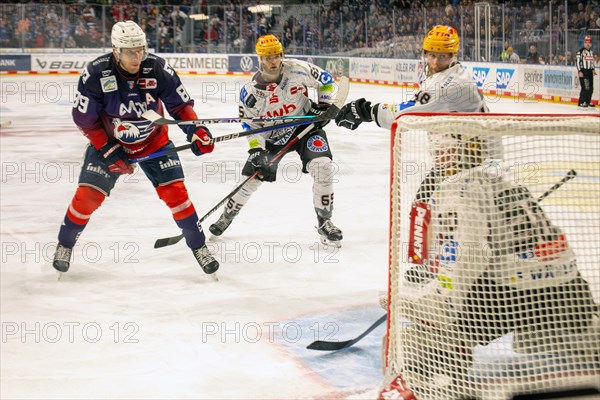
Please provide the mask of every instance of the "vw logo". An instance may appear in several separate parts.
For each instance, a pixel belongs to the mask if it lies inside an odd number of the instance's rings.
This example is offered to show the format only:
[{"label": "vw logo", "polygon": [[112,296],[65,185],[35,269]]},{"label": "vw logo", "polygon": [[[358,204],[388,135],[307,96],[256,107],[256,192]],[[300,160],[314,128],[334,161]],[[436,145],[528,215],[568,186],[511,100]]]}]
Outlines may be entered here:
[{"label": "vw logo", "polygon": [[252,58],[248,56],[243,56],[240,61],[240,66],[242,70],[243,71],[248,72],[252,70],[254,65]]}]

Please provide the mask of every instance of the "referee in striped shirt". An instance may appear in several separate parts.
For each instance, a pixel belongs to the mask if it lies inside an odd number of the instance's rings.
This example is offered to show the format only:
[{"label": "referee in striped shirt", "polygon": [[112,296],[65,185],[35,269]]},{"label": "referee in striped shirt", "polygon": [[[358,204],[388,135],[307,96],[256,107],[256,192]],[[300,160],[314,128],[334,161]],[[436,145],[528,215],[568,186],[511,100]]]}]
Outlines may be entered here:
[{"label": "referee in striped shirt", "polygon": [[596,73],[594,66],[594,56],[591,48],[592,44],[592,40],[591,36],[585,36],[583,48],[578,51],[576,55],[576,66],[578,71],[578,75],[580,83],[580,94],[578,104],[579,107],[587,108],[588,107],[594,107],[591,101],[593,90],[593,77]]}]

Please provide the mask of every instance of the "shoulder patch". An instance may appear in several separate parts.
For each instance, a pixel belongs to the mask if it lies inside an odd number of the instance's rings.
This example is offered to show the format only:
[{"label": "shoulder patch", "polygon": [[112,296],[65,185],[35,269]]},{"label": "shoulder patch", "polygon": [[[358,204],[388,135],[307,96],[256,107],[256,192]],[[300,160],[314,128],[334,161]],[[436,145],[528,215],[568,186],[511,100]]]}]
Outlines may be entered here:
[{"label": "shoulder patch", "polygon": [[247,98],[245,102],[246,105],[250,108],[254,107],[254,106],[256,103],[256,98],[253,96],[255,95],[250,94]]},{"label": "shoulder patch", "polygon": [[103,92],[106,93],[115,91],[118,89],[117,82],[115,75],[113,75],[100,79],[101,87]]},{"label": "shoulder patch", "polygon": [[252,108],[253,108],[257,101],[253,94],[248,94],[246,87],[242,87],[241,91],[240,92],[240,96],[242,103],[244,103],[247,107]]}]

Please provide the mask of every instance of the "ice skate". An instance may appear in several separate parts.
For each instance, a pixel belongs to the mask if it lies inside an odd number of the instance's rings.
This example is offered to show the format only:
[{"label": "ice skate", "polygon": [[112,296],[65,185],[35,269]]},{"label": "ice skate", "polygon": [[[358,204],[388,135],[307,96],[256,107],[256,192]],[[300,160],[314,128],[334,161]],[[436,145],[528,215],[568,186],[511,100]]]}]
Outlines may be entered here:
[{"label": "ice skate", "polygon": [[213,257],[206,245],[200,248],[192,250],[194,256],[203,270],[207,274],[212,274],[216,272],[219,268],[219,264],[217,260]]},{"label": "ice skate", "polygon": [[216,222],[210,225],[209,229],[212,234],[216,236],[220,236],[229,226],[233,220],[233,217],[229,216],[224,212],[219,218]]},{"label": "ice skate", "polygon": [[317,228],[318,232],[321,236],[321,242],[325,245],[330,245],[336,247],[341,247],[341,241],[343,238],[342,231],[333,224],[330,219],[326,219],[319,217],[318,219],[319,225]]},{"label": "ice skate", "polygon": [[72,249],[64,246],[60,244],[58,244],[55,252],[52,266],[60,273],[64,273],[67,272],[70,266],[70,261],[72,257]]}]

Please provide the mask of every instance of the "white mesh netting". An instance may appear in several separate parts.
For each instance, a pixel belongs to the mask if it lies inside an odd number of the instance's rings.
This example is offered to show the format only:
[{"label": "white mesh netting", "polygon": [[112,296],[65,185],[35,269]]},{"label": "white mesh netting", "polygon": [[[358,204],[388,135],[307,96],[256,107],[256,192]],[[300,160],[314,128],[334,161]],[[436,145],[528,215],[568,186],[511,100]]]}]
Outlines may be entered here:
[{"label": "white mesh netting", "polygon": [[516,393],[525,393],[597,383],[600,379],[599,343],[600,261],[600,120],[598,116],[565,115],[553,116],[482,114],[431,114],[401,116],[392,129],[392,164],[390,249],[389,320],[386,352],[386,384],[400,374],[417,399],[448,399],[472,397],[484,399],[505,399]]}]

